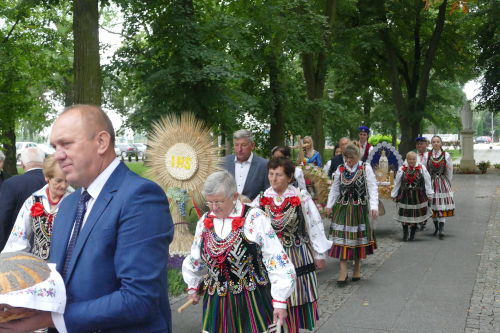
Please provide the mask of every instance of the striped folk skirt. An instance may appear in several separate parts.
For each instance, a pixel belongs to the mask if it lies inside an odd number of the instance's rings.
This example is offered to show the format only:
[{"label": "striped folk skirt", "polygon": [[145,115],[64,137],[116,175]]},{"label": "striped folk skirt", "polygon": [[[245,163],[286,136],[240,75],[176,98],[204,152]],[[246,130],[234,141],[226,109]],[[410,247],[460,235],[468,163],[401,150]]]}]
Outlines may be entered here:
[{"label": "striped folk skirt", "polygon": [[432,214],[433,218],[449,217],[454,216],[454,212],[455,206],[453,198],[453,193],[451,189],[451,185],[447,177],[443,175],[437,175],[432,181],[432,185],[434,192],[431,203]]},{"label": "striped folk skirt", "polygon": [[286,320],[289,332],[292,333],[298,333],[300,329],[306,329],[312,331],[318,319],[319,319],[317,305],[318,296],[317,287],[317,280],[313,254],[310,243],[303,243],[299,246],[285,247],[285,250],[291,261],[295,267],[297,276],[295,288],[291,295],[287,301],[288,316]]},{"label": "striped folk skirt", "polygon": [[203,313],[202,332],[217,333],[262,333],[267,331],[269,325],[273,323],[273,312],[272,299],[270,291],[270,285],[265,286],[257,286],[254,291],[249,291],[244,288],[241,293],[235,294],[228,292],[226,296],[219,296],[216,292],[213,296],[205,293],[203,300]]},{"label": "striped folk skirt", "polygon": [[404,224],[413,224],[425,222],[432,214],[428,204],[428,199],[426,195],[422,190],[418,189],[414,189],[410,190],[403,190],[397,199],[397,212],[393,219]]},{"label": "striped folk skirt", "polygon": [[377,246],[374,234],[370,226],[369,217],[368,205],[364,205],[360,204],[356,205],[351,203],[345,204],[336,202],[333,208],[333,215],[329,233],[329,239],[334,242],[329,252],[329,256],[343,260],[355,260],[364,259],[369,255],[373,254]]}]

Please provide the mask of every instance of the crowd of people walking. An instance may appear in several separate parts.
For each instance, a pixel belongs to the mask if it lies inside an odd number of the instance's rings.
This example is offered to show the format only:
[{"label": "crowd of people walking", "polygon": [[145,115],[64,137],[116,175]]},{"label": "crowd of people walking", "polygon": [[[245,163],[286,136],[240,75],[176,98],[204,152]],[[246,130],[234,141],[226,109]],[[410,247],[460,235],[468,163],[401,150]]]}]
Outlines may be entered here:
[{"label": "crowd of people walking", "polygon": [[[209,211],[199,219],[191,254],[184,260],[183,275],[189,287],[189,297],[197,303],[203,295],[203,332],[260,332],[266,328],[253,329],[259,322],[266,326],[280,319],[289,332],[314,329],[321,312],[318,308],[318,292],[316,272],[324,268],[326,255],[339,260],[339,274],[336,283],[341,287],[350,281],[355,282],[362,280],[361,261],[375,252],[377,245],[374,228],[378,214],[379,200],[376,177],[370,164],[365,162],[373,148],[368,142],[369,128],[361,126],[358,143],[342,137],[338,145],[339,152],[323,167],[333,180],[325,210],[331,220],[328,235],[326,235],[322,218],[314,201],[306,189],[303,172],[291,160],[290,148],[282,146],[273,148],[265,173],[267,180],[262,181],[262,164],[253,163],[256,157],[253,151],[255,144],[249,131],[241,130],[234,133],[235,155],[226,157],[225,170],[208,177],[204,192]],[[405,162],[397,171],[394,188],[391,194],[398,209],[394,219],[403,226],[403,241],[414,240],[417,227],[431,217],[436,221],[436,231],[443,240],[444,217],[453,215],[453,195],[450,184],[452,167],[448,154],[442,151],[440,137],[434,136],[432,151],[427,151],[425,138],[416,138],[417,147],[426,146],[421,158],[416,152],[409,152]],[[304,137],[304,163],[322,167],[321,157],[314,147],[311,137]],[[253,270],[248,268],[249,258],[242,262],[256,246],[259,250],[251,258],[256,261]],[[273,313],[262,304],[258,307],[247,300],[264,300],[274,308]],[[353,261],[352,277],[348,272],[348,261]],[[223,290],[223,294],[216,294],[214,284]],[[243,213],[241,202],[246,203],[248,213]],[[266,288],[272,292],[263,296],[262,288]],[[254,191],[242,192],[252,186]],[[278,284],[284,288],[278,294]],[[241,272],[237,277],[230,272]],[[214,253],[215,244],[220,251]],[[241,320],[248,324],[245,329]],[[289,274],[291,265],[294,273]],[[248,147],[244,152],[240,147]]]},{"label": "crowd of people walking", "polygon": [[[314,329],[320,316],[317,271],[325,268],[327,255],[339,260],[338,287],[363,279],[360,262],[377,251],[375,222],[379,216],[379,191],[374,170],[367,160],[374,147],[368,143],[370,128],[361,125],[357,141],[341,137],[331,159],[324,163],[310,136],[303,139],[304,163],[323,169],[332,182],[325,208],[329,223],[327,232],[317,204],[307,189],[303,170],[292,162],[290,147],[274,147],[269,161],[256,155],[252,132],[240,129],[233,136],[234,153],[223,158],[220,169],[206,178],[202,193],[208,210],[199,218],[190,252],[183,261],[182,271],[190,304],[203,303],[202,332],[265,332],[278,323],[292,333]],[[68,300],[64,316],[41,312],[33,319],[0,326],[0,333],[24,327],[27,331],[50,327],[60,331],[170,332],[171,320],[167,294],[166,268],[173,229],[166,196],[159,186],[132,173],[113,155],[114,131],[108,117],[98,108],[79,104],[64,111],[54,125],[50,139],[57,153],[46,158],[38,148],[27,148],[20,157],[25,174],[9,178],[0,170],[0,249],[4,252],[25,251],[56,263],[66,285]],[[397,206],[394,220],[402,225],[403,241],[414,241],[418,227],[424,228],[427,220],[432,217],[437,237],[443,240],[446,218],[455,215],[451,185],[453,170],[450,155],[442,149],[442,138],[435,136],[431,139],[432,149],[427,151],[427,138],[416,138],[416,150],[407,153],[405,162],[396,172],[391,196]],[[5,157],[0,151],[0,168]],[[352,260],[352,273],[347,267]]]}]

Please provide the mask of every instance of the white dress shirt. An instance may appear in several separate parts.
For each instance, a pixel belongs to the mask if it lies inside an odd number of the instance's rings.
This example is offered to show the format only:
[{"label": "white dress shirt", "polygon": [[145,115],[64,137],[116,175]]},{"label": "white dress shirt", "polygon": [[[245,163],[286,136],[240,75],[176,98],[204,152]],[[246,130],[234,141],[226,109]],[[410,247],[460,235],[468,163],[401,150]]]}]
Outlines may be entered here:
[{"label": "white dress shirt", "polygon": [[416,153],[417,155],[417,164],[421,164],[424,168],[427,168],[428,154],[429,152],[426,150],[425,152],[421,153],[417,151]]},{"label": "white dress shirt", "polygon": [[242,194],[245,184],[250,168],[253,157],[253,152],[252,152],[247,160],[242,162],[238,160],[236,156],[234,160],[235,164],[235,179],[237,186],[237,193]]},{"label": "white dress shirt", "polygon": [[[96,200],[103,188],[106,183],[113,172],[118,166],[121,159],[115,158],[108,166],[104,171],[99,174],[89,186],[86,190],[91,197],[87,203],[87,207],[85,215],[81,225],[82,230]],[[57,329],[59,333],[67,333],[66,327],[63,314],[52,312],[52,320],[56,329]],[[81,193],[86,189],[82,188]]]},{"label": "white dress shirt", "polygon": [[[364,156],[367,144],[369,143],[367,142],[363,145],[360,141],[359,145],[360,143],[360,158],[362,158]],[[375,147],[371,146],[370,147],[368,151],[368,156],[374,148]]]}]

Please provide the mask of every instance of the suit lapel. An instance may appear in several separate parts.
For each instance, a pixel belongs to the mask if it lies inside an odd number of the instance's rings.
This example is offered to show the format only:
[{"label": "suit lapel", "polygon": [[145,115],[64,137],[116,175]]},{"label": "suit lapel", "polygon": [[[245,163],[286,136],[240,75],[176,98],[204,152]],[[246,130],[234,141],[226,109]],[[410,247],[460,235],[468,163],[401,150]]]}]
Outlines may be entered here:
[{"label": "suit lapel", "polygon": [[246,193],[247,189],[248,191],[248,186],[252,185],[252,180],[256,171],[257,158],[256,158],[255,154],[254,154],[245,182],[243,189],[243,193]]},{"label": "suit lapel", "polygon": [[236,165],[234,160],[235,156],[236,155],[230,155],[229,162],[228,160],[229,166],[228,170],[235,178],[235,169]]},{"label": "suit lapel", "polygon": [[66,282],[70,280],[72,273],[80,255],[92,231],[113,198],[115,192],[117,191],[128,168],[121,162],[114,172],[113,172],[101,191],[94,204],[81,230],[76,243],[75,248],[70,261],[68,265],[68,269],[66,277]]}]

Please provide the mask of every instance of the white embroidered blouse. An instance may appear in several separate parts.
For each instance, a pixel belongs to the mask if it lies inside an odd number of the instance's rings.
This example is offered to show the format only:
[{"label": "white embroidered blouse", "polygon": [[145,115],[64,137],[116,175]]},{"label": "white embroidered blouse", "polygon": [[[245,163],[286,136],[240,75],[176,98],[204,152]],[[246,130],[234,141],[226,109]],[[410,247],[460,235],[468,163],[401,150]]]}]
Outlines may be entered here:
[{"label": "white embroidered blouse", "polygon": [[[269,217],[261,209],[255,208],[249,208],[243,228],[245,237],[250,241],[259,245],[263,256],[262,261],[267,271],[271,286],[271,294],[274,300],[279,302],[273,302],[274,308],[286,308],[286,300],[291,294],[294,289],[296,276],[294,267],[284,250],[271,225]],[[201,256],[202,233],[204,228],[205,214],[198,222],[190,254],[184,259],[182,267],[183,278],[189,288],[197,288],[199,284],[208,270]],[[213,218],[214,231],[219,237],[223,239],[227,237],[231,231],[232,225],[230,219]],[[240,217],[244,205],[239,201],[237,201],[235,208],[230,215],[232,217]]]},{"label": "white embroidered blouse", "polygon": [[[370,210],[378,210],[378,188],[375,176],[371,166],[369,164],[359,161],[357,165],[356,165],[351,168],[347,164],[343,164],[348,171],[352,172],[356,171],[357,166],[364,165],[365,169],[366,180],[368,191],[369,198]],[[340,172],[338,167],[334,174],[334,181],[330,190],[327,203],[326,208],[332,208],[337,198],[340,193]]]},{"label": "white embroidered blouse", "polygon": [[[275,204],[279,204],[278,198],[284,199],[288,197],[299,196],[301,201],[301,205],[306,224],[308,235],[314,250],[314,259],[326,259],[326,252],[332,247],[332,241],[327,240],[324,230],[323,222],[320,214],[314,202],[306,190],[301,191],[290,184],[283,194],[280,197],[275,190],[271,187],[265,191],[263,195],[266,197],[273,198]],[[259,207],[260,195],[253,200],[252,205],[254,207]]]},{"label": "white embroidered blouse", "polygon": [[[18,251],[31,252],[31,246],[29,240],[33,231],[32,227],[31,212],[31,208],[34,203],[34,196],[38,196],[41,197],[41,202],[44,208],[49,213],[51,210],[46,191],[48,184],[28,197],[23,204],[17,217],[10,235],[2,252],[14,252]],[[54,210],[54,218],[57,213],[59,207],[63,199],[74,191],[71,187],[68,187],[67,191]]]}]

